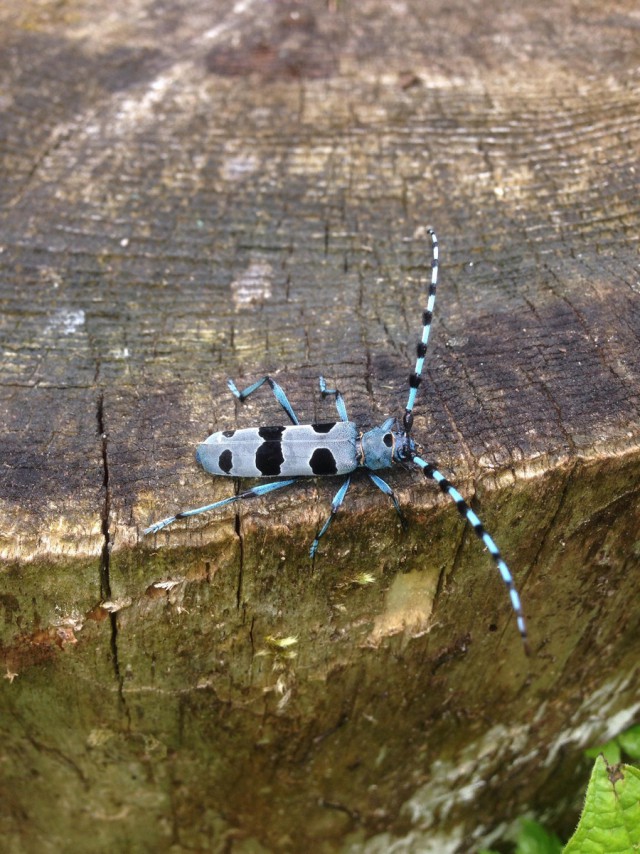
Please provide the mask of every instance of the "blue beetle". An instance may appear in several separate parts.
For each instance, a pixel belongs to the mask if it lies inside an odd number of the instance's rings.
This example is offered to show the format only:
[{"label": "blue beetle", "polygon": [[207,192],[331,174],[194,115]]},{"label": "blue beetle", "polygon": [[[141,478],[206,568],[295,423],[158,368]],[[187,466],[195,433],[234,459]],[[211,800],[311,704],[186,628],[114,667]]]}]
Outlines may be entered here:
[{"label": "blue beetle", "polygon": [[214,510],[247,498],[261,496],[292,485],[301,477],[318,476],[344,476],[344,480],[332,502],[330,514],[311,545],[310,556],[314,558],[320,541],[343,502],[354,471],[364,470],[374,485],[391,498],[402,521],[401,508],[392,489],[376,472],[399,463],[413,463],[453,501],[463,519],[468,522],[489,551],[507,588],[521,637],[528,654],[526,624],[519,595],[510,572],[496,544],[484,528],[479,518],[445,476],[431,463],[421,458],[422,450],[410,436],[413,423],[413,411],[424,365],[434,308],[439,264],[438,243],[435,231],[428,229],[432,248],[431,277],[426,308],[422,316],[423,331],[417,350],[416,366],[409,378],[409,394],[401,425],[393,417],[364,433],[348,418],[345,404],[340,390],[327,388],[324,378],[320,376],[320,390],[323,397],[334,396],[340,421],[307,425],[300,423],[284,391],[272,377],[265,376],[242,391],[229,379],[228,385],[232,393],[242,402],[266,383],[290,420],[291,425],[227,430],[214,433],[198,446],[195,458],[205,471],[218,476],[253,478],[284,476],[284,480],[263,483],[237,495],[197,508],[180,512],[152,525],[144,531],[145,535],[156,533],[177,520]]}]

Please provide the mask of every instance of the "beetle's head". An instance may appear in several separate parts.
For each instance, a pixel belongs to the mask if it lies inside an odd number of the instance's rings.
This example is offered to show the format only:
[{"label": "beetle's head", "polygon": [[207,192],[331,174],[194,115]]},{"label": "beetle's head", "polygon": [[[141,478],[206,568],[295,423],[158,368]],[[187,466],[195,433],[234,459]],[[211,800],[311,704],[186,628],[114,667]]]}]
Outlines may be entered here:
[{"label": "beetle's head", "polygon": [[402,463],[409,461],[417,454],[421,454],[421,450],[416,442],[403,430],[392,433],[394,441],[393,444],[393,461]]}]

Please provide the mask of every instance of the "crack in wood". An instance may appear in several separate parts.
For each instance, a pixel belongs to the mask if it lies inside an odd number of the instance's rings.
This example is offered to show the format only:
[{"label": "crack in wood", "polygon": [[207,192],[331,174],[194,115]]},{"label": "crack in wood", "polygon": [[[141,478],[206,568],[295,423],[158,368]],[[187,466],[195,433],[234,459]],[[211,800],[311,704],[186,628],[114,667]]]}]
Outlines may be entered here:
[{"label": "crack in wood", "polygon": [[102,599],[111,599],[110,567],[111,538],[109,529],[110,513],[110,491],[108,457],[108,441],[105,429],[104,414],[104,395],[101,391],[98,396],[97,409],[97,424],[98,434],[101,445],[101,455],[103,474],[103,502],[101,510],[101,527],[103,538],[103,543],[100,560],[100,590]]},{"label": "crack in wood", "polygon": [[[239,549],[239,564],[237,585],[236,592],[236,605],[239,610],[242,603],[244,573],[244,541],[241,524],[240,509],[236,503],[234,526],[235,532],[238,539]],[[237,478],[235,482],[236,490],[235,490],[237,496],[239,493],[239,483]]]},{"label": "crack in wood", "polygon": [[574,476],[581,466],[581,462],[578,458],[570,467],[561,490],[557,506],[545,529],[535,554],[530,564],[530,567],[525,576],[520,583],[521,590],[525,587],[527,579],[537,565],[542,554],[551,535],[554,531],[556,526],[556,522],[564,506],[569,489],[573,481]]},{"label": "crack in wood", "polygon": [[[112,595],[110,572],[110,565],[111,551],[113,543],[110,531],[111,498],[108,453],[108,438],[105,426],[104,399],[104,392],[100,391],[97,404],[97,422],[98,434],[101,445],[101,454],[103,473],[103,486],[104,498],[101,512],[103,543],[100,558],[100,583],[101,599],[111,601]],[[118,695],[120,704],[130,724],[130,715],[123,693],[123,678],[120,667],[118,651],[118,613],[112,610],[109,614],[110,630],[110,650],[113,669],[118,688]]]}]

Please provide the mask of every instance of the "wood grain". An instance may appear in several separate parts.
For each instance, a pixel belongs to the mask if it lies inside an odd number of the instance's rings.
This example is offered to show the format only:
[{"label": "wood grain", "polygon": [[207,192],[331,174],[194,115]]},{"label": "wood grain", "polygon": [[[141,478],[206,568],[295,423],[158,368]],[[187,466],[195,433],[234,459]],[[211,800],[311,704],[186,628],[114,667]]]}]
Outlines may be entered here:
[{"label": "wood grain", "polygon": [[[0,11],[1,90],[0,361],[0,549],[2,577],[5,736],[8,746],[2,835],[19,851],[41,850],[44,838],[84,851],[90,833],[97,846],[221,850],[385,850],[396,841],[410,851],[437,837],[443,850],[470,850],[496,827],[532,809],[566,833],[580,802],[581,749],[631,721],[635,710],[640,617],[634,580],[639,558],[640,375],[638,18],[632,2],[535,4],[334,2],[71,2],[62,5],[6,0]],[[306,553],[338,484],[312,482],[212,519],[201,517],[144,542],[140,532],[155,519],[232,494],[233,483],[209,478],[193,462],[194,445],[213,430],[281,421],[281,412],[266,392],[240,407],[225,388],[228,375],[241,384],[273,372],[304,421],[332,415],[317,391],[320,372],[342,389],[351,418],[367,428],[403,410],[429,274],[428,224],[441,238],[441,282],[415,430],[428,455],[455,481],[501,546],[521,588],[535,655],[525,662],[498,573],[441,497],[410,470],[390,475],[411,524],[404,537],[384,496],[358,484],[328,535],[312,570]],[[18,782],[26,767],[41,782],[27,792]],[[296,637],[291,658],[277,639]],[[68,805],[52,816],[55,790]]]}]

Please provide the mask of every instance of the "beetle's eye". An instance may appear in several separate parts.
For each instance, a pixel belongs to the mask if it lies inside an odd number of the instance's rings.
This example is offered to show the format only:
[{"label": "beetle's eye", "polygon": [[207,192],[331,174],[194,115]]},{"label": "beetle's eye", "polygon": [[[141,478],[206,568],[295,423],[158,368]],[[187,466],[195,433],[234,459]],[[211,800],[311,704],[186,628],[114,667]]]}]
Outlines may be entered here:
[{"label": "beetle's eye", "polygon": [[388,433],[384,435],[383,440],[384,444],[388,447],[392,447],[393,442],[392,433]]}]

